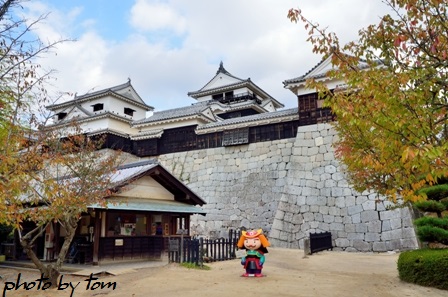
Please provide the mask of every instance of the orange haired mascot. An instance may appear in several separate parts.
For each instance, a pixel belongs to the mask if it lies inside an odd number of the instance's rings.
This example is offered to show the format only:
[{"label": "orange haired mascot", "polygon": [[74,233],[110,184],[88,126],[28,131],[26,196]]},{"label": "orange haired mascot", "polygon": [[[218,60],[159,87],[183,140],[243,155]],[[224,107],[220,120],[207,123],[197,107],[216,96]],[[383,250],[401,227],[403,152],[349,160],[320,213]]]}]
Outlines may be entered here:
[{"label": "orange haired mascot", "polygon": [[266,237],[262,233],[262,229],[257,229],[259,230],[242,231],[242,234],[237,244],[238,248],[245,249],[247,250],[246,255],[242,258],[241,263],[247,271],[242,276],[246,277],[250,276],[261,277],[264,275],[261,273],[265,258],[264,254],[268,252],[267,248],[270,244]]}]

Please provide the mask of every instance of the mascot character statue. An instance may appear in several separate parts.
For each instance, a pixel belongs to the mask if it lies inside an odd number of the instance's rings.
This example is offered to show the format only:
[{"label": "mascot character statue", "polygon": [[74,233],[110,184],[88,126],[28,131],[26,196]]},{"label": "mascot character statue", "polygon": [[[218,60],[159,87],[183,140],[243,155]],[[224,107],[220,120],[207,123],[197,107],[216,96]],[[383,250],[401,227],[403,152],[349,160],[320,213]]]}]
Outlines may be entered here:
[{"label": "mascot character statue", "polygon": [[246,256],[242,257],[241,263],[246,271],[242,276],[246,277],[250,276],[261,277],[264,275],[261,273],[265,259],[264,254],[268,252],[267,248],[270,244],[266,237],[262,233],[262,229],[257,229],[259,230],[242,231],[242,234],[237,244],[238,248],[242,249],[246,249]]}]

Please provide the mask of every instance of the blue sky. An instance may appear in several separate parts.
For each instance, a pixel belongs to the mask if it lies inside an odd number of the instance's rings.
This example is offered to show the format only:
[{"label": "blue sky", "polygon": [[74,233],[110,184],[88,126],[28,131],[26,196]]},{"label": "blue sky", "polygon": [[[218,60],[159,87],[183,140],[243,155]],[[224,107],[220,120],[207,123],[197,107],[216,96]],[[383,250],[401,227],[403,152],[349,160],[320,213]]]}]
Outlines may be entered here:
[{"label": "blue sky", "polygon": [[42,40],[54,40],[65,38],[77,40],[59,45],[53,54],[48,55],[39,62],[46,68],[58,70],[52,83],[56,91],[61,91],[81,94],[124,83],[130,77],[134,87],[146,103],[160,110],[189,105],[196,101],[186,95],[201,88],[215,75],[221,60],[229,73],[244,79],[249,78],[288,108],[296,106],[296,97],[283,87],[282,81],[304,74],[322,58],[312,53],[312,46],[306,42],[307,34],[302,24],[291,23],[286,16],[289,9],[300,7],[309,18],[338,33],[343,42],[355,39],[359,29],[379,20],[379,16],[389,11],[381,0],[228,0],[224,1],[212,0],[34,0],[24,3],[26,16],[31,19],[43,14],[50,13],[36,32]]}]

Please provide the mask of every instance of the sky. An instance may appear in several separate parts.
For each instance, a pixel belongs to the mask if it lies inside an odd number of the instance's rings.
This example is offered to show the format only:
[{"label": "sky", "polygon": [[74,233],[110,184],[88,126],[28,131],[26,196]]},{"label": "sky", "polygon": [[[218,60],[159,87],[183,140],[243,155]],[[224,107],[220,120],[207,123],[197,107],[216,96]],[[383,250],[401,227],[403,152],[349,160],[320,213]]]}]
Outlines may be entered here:
[{"label": "sky", "polygon": [[312,45],[306,42],[307,33],[302,23],[292,23],[287,17],[289,8],[300,8],[307,17],[339,35],[342,43],[356,40],[358,30],[369,25],[379,23],[379,17],[390,11],[380,0],[164,0],[33,0],[24,3],[21,12],[30,21],[43,14],[48,14],[45,20],[39,23],[34,32],[44,41],[69,40],[60,44],[50,53],[38,60],[43,68],[57,70],[51,83],[55,91],[81,95],[122,84],[131,79],[131,83],[145,102],[157,111],[186,106],[197,102],[186,93],[199,90],[215,75],[221,61],[228,72],[242,79],[250,78],[257,85],[288,108],[297,107],[296,95],[283,87],[283,81],[305,74],[323,58],[312,53]]}]

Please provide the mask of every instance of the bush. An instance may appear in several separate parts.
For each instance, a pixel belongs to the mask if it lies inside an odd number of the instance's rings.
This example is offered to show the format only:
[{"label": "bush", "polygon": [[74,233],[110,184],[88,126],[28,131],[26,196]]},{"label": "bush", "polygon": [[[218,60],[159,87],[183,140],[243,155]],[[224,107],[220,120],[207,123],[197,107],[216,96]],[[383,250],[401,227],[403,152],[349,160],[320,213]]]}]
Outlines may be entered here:
[{"label": "bush", "polygon": [[446,210],[446,205],[445,207],[444,203],[432,200],[426,200],[428,201],[415,202],[414,204],[420,211],[427,212],[432,212],[441,213]]},{"label": "bush", "polygon": [[448,181],[439,181],[440,184],[429,187],[427,187],[423,188],[416,192],[419,194],[424,194],[429,197],[433,200],[440,200],[446,197],[448,197]]},{"label": "bush", "polygon": [[441,228],[432,226],[419,226],[421,227],[417,227],[417,232],[416,232],[419,239],[424,242],[428,242],[432,243],[437,242],[444,244],[448,244],[448,230],[445,230]]},{"label": "bush", "polygon": [[448,230],[448,217],[441,218],[429,217],[422,217],[415,220],[414,223],[417,226],[429,226],[438,227],[443,229]]},{"label": "bush", "polygon": [[407,251],[401,253],[398,260],[398,270],[400,279],[406,282],[417,284],[423,286],[432,287],[445,290],[448,290],[448,279],[446,276],[448,269],[448,249],[423,249],[419,250]]}]

